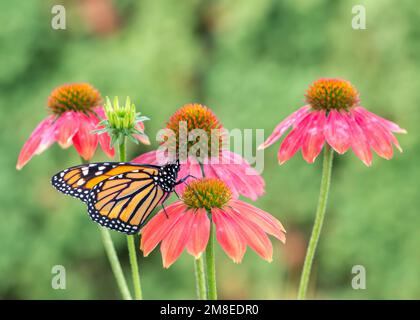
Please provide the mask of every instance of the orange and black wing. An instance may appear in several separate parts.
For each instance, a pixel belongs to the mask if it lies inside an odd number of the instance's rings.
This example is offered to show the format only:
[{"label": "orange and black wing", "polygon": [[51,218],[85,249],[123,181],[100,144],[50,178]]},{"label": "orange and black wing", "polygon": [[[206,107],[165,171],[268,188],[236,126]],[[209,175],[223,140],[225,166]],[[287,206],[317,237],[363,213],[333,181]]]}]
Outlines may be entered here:
[{"label": "orange and black wing", "polygon": [[101,182],[111,177],[120,175],[132,171],[141,170],[145,169],[150,170],[153,175],[159,168],[158,166],[148,165],[141,165],[128,163],[108,162],[102,163],[94,163],[72,167],[59,172],[51,178],[51,184],[59,191],[63,193],[77,198],[85,202],[88,200],[90,190]]},{"label": "orange and black wing", "polygon": [[159,184],[158,175],[158,169],[149,167],[145,167],[113,176],[95,185],[89,193],[87,204],[90,217],[96,222],[108,228],[128,234],[132,234],[137,233],[155,207],[168,196],[168,192],[163,191]]}]

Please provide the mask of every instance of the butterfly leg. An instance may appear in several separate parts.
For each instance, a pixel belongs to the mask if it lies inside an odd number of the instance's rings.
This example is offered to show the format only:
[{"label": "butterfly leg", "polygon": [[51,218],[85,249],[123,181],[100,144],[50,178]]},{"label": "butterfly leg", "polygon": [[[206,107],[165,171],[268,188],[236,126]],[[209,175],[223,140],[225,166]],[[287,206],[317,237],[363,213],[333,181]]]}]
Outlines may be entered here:
[{"label": "butterfly leg", "polygon": [[163,210],[165,214],[167,219],[169,219],[169,217],[166,211],[166,209],[164,205],[165,201],[166,202],[170,195],[170,193],[167,193],[162,201],[161,205]]},{"label": "butterfly leg", "polygon": [[162,202],[162,206],[161,204],[163,210],[165,214],[167,219],[169,219],[169,217],[166,211],[166,209],[163,203]]},{"label": "butterfly leg", "polygon": [[198,178],[194,176],[189,174],[189,175],[186,176],[176,182],[175,185],[178,185],[182,183],[186,183],[184,182],[189,178],[191,178],[198,179]]}]

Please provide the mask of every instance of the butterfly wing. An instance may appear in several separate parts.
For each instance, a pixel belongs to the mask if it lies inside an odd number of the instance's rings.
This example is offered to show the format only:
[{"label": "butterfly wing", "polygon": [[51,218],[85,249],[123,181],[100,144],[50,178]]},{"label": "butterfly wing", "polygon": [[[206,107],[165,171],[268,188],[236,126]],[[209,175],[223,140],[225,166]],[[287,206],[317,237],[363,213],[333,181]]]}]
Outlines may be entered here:
[{"label": "butterfly wing", "polygon": [[93,163],[71,167],[59,172],[51,178],[52,185],[59,191],[63,193],[77,198],[85,202],[87,202],[90,190],[99,183],[113,176],[119,175],[127,172],[145,168],[153,170],[156,170],[160,167],[151,165],[142,165],[126,163],[110,162],[106,162],[102,163]]},{"label": "butterfly wing", "polygon": [[108,228],[128,234],[132,234],[138,232],[150,214],[157,205],[166,199],[173,190],[179,169],[179,163],[170,164],[163,166],[145,165],[130,163],[104,162],[106,163],[94,163],[72,167],[64,170],[53,176],[51,180],[53,186],[62,193],[78,198],[87,204],[89,214],[92,220]]},{"label": "butterfly wing", "polygon": [[108,228],[128,234],[133,234],[139,231],[149,215],[158,204],[167,197],[169,193],[164,191],[161,187],[158,181],[158,169],[148,168],[137,168],[136,170],[125,172],[102,181],[95,185],[89,193],[87,204],[90,217],[96,222]]}]

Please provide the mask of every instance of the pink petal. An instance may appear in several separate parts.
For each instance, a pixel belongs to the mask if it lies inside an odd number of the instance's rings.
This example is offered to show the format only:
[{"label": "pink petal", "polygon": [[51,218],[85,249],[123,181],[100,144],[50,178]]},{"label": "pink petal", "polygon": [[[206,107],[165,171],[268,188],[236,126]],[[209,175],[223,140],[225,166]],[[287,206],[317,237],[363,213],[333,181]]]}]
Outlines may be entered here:
[{"label": "pink petal", "polygon": [[351,147],[357,157],[359,157],[366,166],[371,166],[372,160],[372,155],[369,143],[363,130],[357,123],[354,117],[351,113],[343,114],[343,116],[347,121],[349,125],[351,136]]},{"label": "pink petal", "polygon": [[290,126],[294,125],[300,122],[308,112],[310,108],[310,106],[304,106],[293,113],[285,119],[276,127],[271,135],[267,138],[265,142],[258,147],[259,150],[264,149],[271,145],[272,144],[282,136]]},{"label": "pink petal", "polygon": [[226,253],[236,264],[241,262],[246,250],[246,240],[242,233],[240,228],[235,221],[220,209],[214,208],[212,211],[212,218],[215,224],[216,228],[216,237],[221,246]]},{"label": "pink petal", "polygon": [[134,163],[146,164],[163,165],[160,163],[158,163],[157,158],[157,151],[154,150],[154,151],[147,152],[140,155],[132,160],[130,161]]},{"label": "pink petal", "polygon": [[245,238],[249,246],[259,255],[264,259],[270,262],[272,261],[272,255],[273,251],[272,249],[272,245],[268,237],[260,227],[249,220],[245,218],[232,209],[228,207],[225,210],[226,214],[230,216],[237,224],[242,230],[242,234]]},{"label": "pink petal", "polygon": [[141,134],[135,134],[134,137],[142,143],[146,145],[150,145],[150,141],[148,136],[145,134],[144,133],[144,124],[141,122],[140,122],[136,124],[136,129],[144,134],[140,135]]},{"label": "pink petal", "polygon": [[109,158],[113,158],[115,155],[115,150],[112,146],[111,148],[111,138],[108,133],[102,133],[98,135],[99,143],[103,151]]},{"label": "pink petal", "polygon": [[95,152],[98,142],[98,135],[92,132],[96,126],[95,122],[92,118],[85,115],[86,114],[78,113],[79,123],[79,128],[77,134],[73,138],[73,143],[76,150],[82,158],[86,160],[90,160],[93,156]]},{"label": "pink petal", "polygon": [[228,150],[223,150],[221,153],[222,161],[228,164],[222,164],[230,173],[233,178],[234,183],[236,188],[240,194],[253,200],[255,200],[260,196],[264,194],[265,190],[265,184],[264,180],[261,176],[243,157]]},{"label": "pink petal", "polygon": [[[98,134],[98,138],[100,146],[103,151],[108,157],[113,158],[115,155],[115,149],[111,147],[111,138],[108,133],[100,133],[102,134]],[[104,126],[99,126],[100,121],[101,121],[106,118],[106,115],[104,110],[103,107],[96,107],[94,110],[94,114],[90,115],[90,118],[94,126],[94,130],[102,129],[103,127]]]},{"label": "pink petal", "polygon": [[163,263],[164,268],[169,268],[178,258],[182,252],[186,245],[189,239],[191,232],[191,228],[193,224],[194,220],[194,214],[192,210],[190,210],[183,213],[180,217],[177,222],[168,233],[167,236],[163,238],[160,249],[161,251]]},{"label": "pink petal", "polygon": [[184,213],[187,208],[183,204],[180,200],[166,207],[166,212],[168,216],[166,216],[165,211],[161,210],[151,219],[147,223],[141,230],[141,239],[140,248],[143,252],[144,256],[148,256],[153,249],[166,237],[173,226],[177,223],[179,219]]},{"label": "pink petal", "polygon": [[313,163],[321,151],[324,144],[325,139],[324,134],[324,128],[326,120],[325,111],[318,111],[310,113],[311,119],[309,121],[309,125],[307,128],[306,133],[303,139],[302,148],[302,154],[304,159],[309,163]]},{"label": "pink petal", "polygon": [[281,222],[268,213],[252,205],[237,199],[232,199],[229,203],[229,205],[240,214],[257,225],[261,228],[267,233],[274,236],[285,244],[286,238],[285,234],[286,232]]},{"label": "pink petal", "polygon": [[369,119],[373,122],[378,122],[381,126],[390,131],[389,133],[389,137],[391,141],[396,147],[402,153],[402,149],[399,144],[392,132],[401,133],[407,133],[407,131],[406,130],[401,128],[396,124],[390,121],[380,117],[373,113],[372,113],[361,107],[358,107],[354,109],[361,114],[365,115],[366,118],[371,118]]},{"label": "pink petal", "polygon": [[[197,160],[193,157],[189,156],[185,162],[181,161],[181,165],[180,170],[178,173],[178,180],[188,176],[189,175],[196,178],[201,178],[202,174],[200,165]],[[179,194],[183,193],[183,192],[186,187],[187,180],[186,183],[181,183],[175,187],[175,189]],[[195,178],[190,178],[193,179]]]},{"label": "pink petal", "polygon": [[402,152],[403,151],[398,141],[395,136],[391,133],[389,133],[389,137],[391,141],[400,152]]},{"label": "pink petal", "polygon": [[34,130],[31,134],[29,138],[25,143],[20,152],[17,163],[16,167],[19,171],[33,156],[33,155],[42,153],[46,149],[55,141],[55,130],[56,128],[54,122],[55,116],[51,115],[42,121]]},{"label": "pink petal", "polygon": [[395,123],[381,117],[371,112],[360,106],[354,108],[361,113],[363,113],[366,117],[370,117],[373,120],[380,122],[382,126],[383,126],[392,132],[401,133],[407,133],[406,129],[401,128]]},{"label": "pink petal", "polygon": [[218,160],[210,160],[210,164],[204,165],[204,169],[205,175],[208,178],[215,178],[220,179],[225,182],[231,191],[234,198],[239,197],[239,191],[236,187],[237,183],[235,184],[231,175],[229,171],[227,171],[224,167],[219,164],[216,164]]},{"label": "pink petal", "polygon": [[392,133],[386,129],[376,121],[372,121],[372,118],[365,116],[365,114],[361,113],[357,110],[354,110],[353,113],[356,121],[363,130],[367,138],[372,149],[375,150],[378,155],[388,160],[392,158],[393,154],[392,142],[391,135]]},{"label": "pink petal", "polygon": [[325,128],[325,137],[329,145],[336,151],[340,154],[344,154],[350,147],[351,144],[350,139],[350,131],[348,123],[343,117],[341,113],[334,109],[329,112],[327,122]]},{"label": "pink petal", "polygon": [[283,164],[291,158],[301,147],[303,142],[303,138],[306,132],[307,127],[310,125],[311,113],[306,115],[304,119],[288,134],[280,146],[278,153],[278,159],[280,164]]},{"label": "pink petal", "polygon": [[209,239],[210,229],[210,221],[208,217],[205,209],[198,209],[194,214],[194,220],[192,224],[190,236],[186,246],[188,252],[196,258],[199,258],[201,254],[205,251]]},{"label": "pink petal", "polygon": [[97,107],[96,107],[93,109],[95,114],[96,114],[97,118],[99,118],[99,121],[103,121],[102,120],[106,119],[106,114],[104,108],[101,106]]},{"label": "pink petal", "polygon": [[76,113],[70,111],[66,112],[59,117],[56,122],[56,139],[59,144],[62,148],[68,148],[72,143],[72,139],[77,132],[79,128],[79,121]]}]

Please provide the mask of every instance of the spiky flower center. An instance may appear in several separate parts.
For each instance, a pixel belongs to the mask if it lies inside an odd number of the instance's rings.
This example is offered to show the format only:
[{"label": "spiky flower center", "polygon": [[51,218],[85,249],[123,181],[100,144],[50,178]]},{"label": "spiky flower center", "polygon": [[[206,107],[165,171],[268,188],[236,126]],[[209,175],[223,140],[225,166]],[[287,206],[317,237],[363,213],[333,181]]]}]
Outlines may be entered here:
[{"label": "spiky flower center", "polygon": [[87,112],[92,111],[93,108],[100,105],[102,101],[99,91],[94,88],[94,87],[87,83],[76,83],[72,84],[67,84],[60,86],[53,90],[48,99],[48,107],[54,114],[59,115],[63,113],[68,111],[83,112]]},{"label": "spiky flower center", "polygon": [[180,143],[187,144],[186,148],[189,152],[190,147],[200,141],[200,134],[197,134],[195,139],[182,139],[182,135],[186,133],[188,134],[198,129],[199,130],[206,135],[208,151],[208,155],[211,155],[212,149],[220,150],[223,143],[223,127],[211,109],[203,105],[194,103],[196,104],[189,104],[185,105],[174,113],[169,120],[166,127],[174,133],[176,137],[176,143],[177,151],[181,150],[186,145],[180,145]]},{"label": "spiky flower center", "polygon": [[324,110],[328,111],[332,109],[341,110],[347,110],[359,103],[359,95],[355,87],[348,81],[340,79],[328,78],[323,78],[315,81],[308,89],[305,96],[306,97],[306,101],[314,110]]},{"label": "spiky flower center", "polygon": [[231,200],[232,194],[230,190],[226,184],[222,181],[218,179],[212,178],[203,178],[205,179],[196,180],[189,184],[186,188],[183,194],[182,199],[187,206],[192,209],[204,208],[210,210],[213,208],[222,208]]}]

